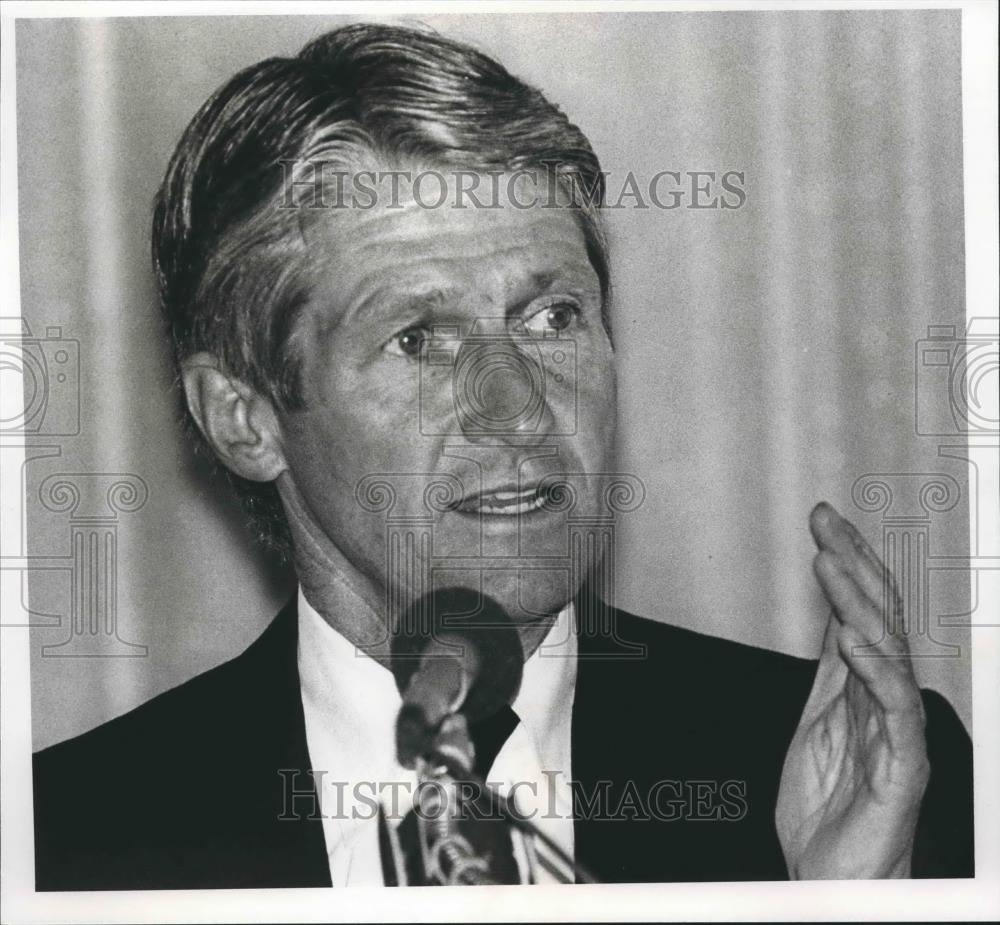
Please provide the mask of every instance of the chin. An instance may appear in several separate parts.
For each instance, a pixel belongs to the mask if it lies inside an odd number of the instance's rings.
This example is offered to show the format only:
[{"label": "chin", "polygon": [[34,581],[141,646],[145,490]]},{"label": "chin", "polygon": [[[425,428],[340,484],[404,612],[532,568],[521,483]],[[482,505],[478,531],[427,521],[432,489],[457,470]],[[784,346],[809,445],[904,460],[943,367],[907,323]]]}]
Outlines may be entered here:
[{"label": "chin", "polygon": [[514,622],[521,623],[533,622],[561,611],[575,595],[578,589],[571,586],[569,569],[524,569],[519,570],[488,570],[483,572],[481,584],[477,581],[475,586],[480,586],[483,592],[496,600]]}]

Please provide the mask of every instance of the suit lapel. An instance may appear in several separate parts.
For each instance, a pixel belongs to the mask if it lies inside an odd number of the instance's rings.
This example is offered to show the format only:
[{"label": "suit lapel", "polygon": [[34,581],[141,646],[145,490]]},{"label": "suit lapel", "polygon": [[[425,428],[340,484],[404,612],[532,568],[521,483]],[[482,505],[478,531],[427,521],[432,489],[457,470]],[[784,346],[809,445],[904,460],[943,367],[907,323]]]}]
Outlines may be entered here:
[{"label": "suit lapel", "polygon": [[619,612],[585,589],[577,599],[578,665],[571,724],[572,777],[574,789],[574,838],[576,859],[601,881],[612,882],[621,880],[621,871],[630,867],[629,858],[622,853],[622,845],[609,843],[605,818],[619,803],[619,783],[636,774],[640,743],[634,740],[623,724],[636,703],[628,685],[649,653],[639,643],[620,636]]},{"label": "suit lapel", "polygon": [[330,875],[317,794],[311,774],[297,661],[298,621],[296,601],[294,597],[257,641],[240,658],[240,688],[254,727],[247,732],[242,766],[235,766],[241,781],[236,793],[253,817],[243,834],[256,843],[256,851],[239,851],[241,858],[260,858],[250,863],[257,886],[331,886]]}]

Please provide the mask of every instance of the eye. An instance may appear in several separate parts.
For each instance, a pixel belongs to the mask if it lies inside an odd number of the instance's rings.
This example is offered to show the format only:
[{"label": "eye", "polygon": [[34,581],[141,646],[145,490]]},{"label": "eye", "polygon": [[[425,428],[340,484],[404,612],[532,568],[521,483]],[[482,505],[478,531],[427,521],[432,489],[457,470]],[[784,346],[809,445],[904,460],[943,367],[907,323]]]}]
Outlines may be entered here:
[{"label": "eye", "polygon": [[420,356],[430,335],[429,330],[423,325],[414,325],[395,334],[386,345],[384,349],[388,352],[397,355],[413,358]]},{"label": "eye", "polygon": [[576,302],[561,298],[549,302],[525,319],[524,325],[529,332],[537,336],[544,336],[553,332],[557,333],[566,330],[577,320],[580,311],[579,306]]}]

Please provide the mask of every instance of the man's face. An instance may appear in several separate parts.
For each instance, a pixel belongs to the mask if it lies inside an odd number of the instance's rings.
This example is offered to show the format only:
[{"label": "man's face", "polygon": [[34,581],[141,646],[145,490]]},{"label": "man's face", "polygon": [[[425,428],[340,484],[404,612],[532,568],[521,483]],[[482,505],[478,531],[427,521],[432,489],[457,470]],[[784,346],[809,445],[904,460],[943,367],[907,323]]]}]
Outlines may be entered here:
[{"label": "man's face", "polygon": [[[568,520],[604,513],[603,490],[612,462],[616,408],[611,342],[602,324],[600,283],[587,255],[583,233],[574,214],[566,208],[517,208],[507,200],[500,208],[426,208],[405,200],[403,208],[339,209],[323,215],[306,230],[309,298],[295,336],[302,351],[305,410],[281,415],[282,445],[290,477],[308,519],[344,554],[384,612],[388,593],[401,604],[434,587],[459,585],[489,592],[518,621],[553,613],[563,607],[600,553],[584,551],[573,563]],[[558,482],[568,483],[576,503],[567,508],[570,491],[545,489]],[[516,194],[522,203],[531,196],[522,189]]]}]

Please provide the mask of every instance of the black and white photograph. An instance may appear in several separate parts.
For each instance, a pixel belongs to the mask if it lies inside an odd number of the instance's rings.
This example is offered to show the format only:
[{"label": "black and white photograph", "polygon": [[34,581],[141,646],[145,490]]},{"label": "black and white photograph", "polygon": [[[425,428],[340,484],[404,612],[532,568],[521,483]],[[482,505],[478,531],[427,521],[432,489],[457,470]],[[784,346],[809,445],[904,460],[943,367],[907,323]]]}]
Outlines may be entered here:
[{"label": "black and white photograph", "polygon": [[467,4],[3,3],[3,303],[0,307],[2,555],[4,922],[497,920],[997,918],[1000,671],[1000,377],[997,230],[997,6],[972,0],[929,4]]}]

